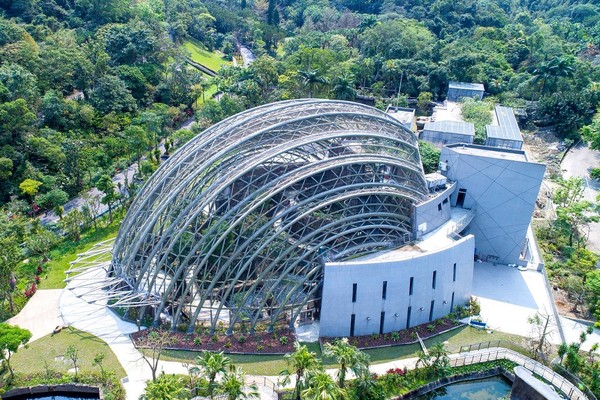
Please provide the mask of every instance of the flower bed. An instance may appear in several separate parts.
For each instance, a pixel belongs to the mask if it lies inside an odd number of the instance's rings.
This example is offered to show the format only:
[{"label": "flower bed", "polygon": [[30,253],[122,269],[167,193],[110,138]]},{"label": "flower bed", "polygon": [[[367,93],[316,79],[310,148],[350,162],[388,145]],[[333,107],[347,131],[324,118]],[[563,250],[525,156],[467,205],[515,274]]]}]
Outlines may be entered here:
[{"label": "flower bed", "polygon": [[[166,349],[191,351],[220,351],[233,354],[237,353],[244,354],[282,354],[294,352],[294,346],[295,336],[290,330],[286,329],[272,333],[262,332],[251,334],[236,334],[229,336],[222,334],[209,335],[193,334],[189,334],[181,332],[173,332],[171,335],[172,343],[165,347]],[[134,332],[130,336],[136,347],[147,337],[149,330],[142,330],[144,331]]]},{"label": "flower bed", "polygon": [[[376,334],[360,336],[354,336],[349,338],[349,343],[361,349],[363,349],[410,344],[418,342],[418,336],[424,339],[441,334],[464,325],[464,324],[458,321],[447,318],[442,318],[437,320],[410,328],[385,334]],[[321,344],[328,343],[332,343],[339,338],[321,338]]]}]

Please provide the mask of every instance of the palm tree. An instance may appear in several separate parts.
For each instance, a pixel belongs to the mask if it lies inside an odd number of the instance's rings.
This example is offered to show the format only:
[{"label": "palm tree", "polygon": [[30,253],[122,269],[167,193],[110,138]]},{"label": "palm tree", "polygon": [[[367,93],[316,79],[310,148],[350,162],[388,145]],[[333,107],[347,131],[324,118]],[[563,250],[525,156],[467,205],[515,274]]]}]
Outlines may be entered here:
[{"label": "palm tree", "polygon": [[285,384],[289,382],[291,374],[295,374],[296,379],[294,392],[297,400],[301,400],[301,392],[306,383],[309,373],[311,373],[320,367],[320,364],[315,353],[309,351],[306,345],[300,345],[297,341],[295,344],[295,351],[290,354],[286,354],[284,357],[288,365],[288,369],[281,371],[280,373],[284,378],[282,383]]},{"label": "palm tree", "polygon": [[225,373],[227,368],[231,364],[231,360],[228,357],[224,356],[223,352],[217,353],[205,351],[201,355],[197,357],[197,364],[202,370],[208,381],[208,389],[209,395],[212,399],[216,386],[216,378],[219,373]]},{"label": "palm tree", "polygon": [[432,365],[433,373],[437,376],[445,376],[449,370],[450,364],[447,351],[443,343],[437,343],[429,348],[429,354],[432,360]]},{"label": "palm tree", "polygon": [[173,375],[162,375],[155,381],[148,381],[144,394],[140,396],[140,400],[166,400],[185,399],[189,398],[189,393],[184,384],[181,378]]},{"label": "palm tree", "polygon": [[305,71],[297,71],[300,78],[302,86],[308,89],[308,97],[312,98],[313,93],[316,88],[321,85],[326,85],[327,81],[325,77],[321,76],[321,71],[313,69],[309,69]]},{"label": "palm tree", "polygon": [[546,89],[552,89],[560,77],[561,78],[566,78],[574,76],[575,70],[574,66],[575,60],[573,56],[555,56],[552,60],[541,62],[539,66],[533,72],[534,77],[533,80],[534,83],[540,83],[540,95],[544,94]]},{"label": "palm tree", "polygon": [[338,400],[347,399],[348,397],[347,391],[343,388],[339,387],[331,376],[326,373],[325,371],[321,370],[312,373],[309,379],[310,383],[308,387],[302,391],[302,400]]},{"label": "palm tree", "polygon": [[443,343],[437,343],[425,351],[419,351],[417,354],[418,358],[416,364],[416,368],[423,368],[424,373],[429,376],[442,376],[446,374],[450,365],[447,351],[445,348]]},{"label": "palm tree", "polygon": [[427,369],[431,367],[432,363],[432,359],[431,355],[427,352],[423,351],[418,351],[417,354],[417,359],[416,364],[415,364],[417,368],[422,368]]},{"label": "palm tree", "polygon": [[355,87],[354,77],[351,75],[345,73],[335,78],[333,82],[333,86],[332,91],[336,99],[343,100],[352,100],[356,98],[357,93]]},{"label": "palm tree", "polygon": [[340,365],[338,373],[338,383],[341,388],[343,388],[345,383],[345,379],[348,367],[357,375],[364,371],[368,371],[368,355],[362,352],[356,347],[349,344],[347,337],[340,340],[336,340],[332,343],[326,343],[323,354],[327,357],[334,358]]},{"label": "palm tree", "polygon": [[251,391],[247,393],[245,391],[245,374],[241,368],[230,365],[229,367],[229,371],[226,372],[218,390],[221,393],[226,395],[228,400],[234,400],[254,398],[259,398],[258,387],[254,384],[250,385],[249,387]]}]

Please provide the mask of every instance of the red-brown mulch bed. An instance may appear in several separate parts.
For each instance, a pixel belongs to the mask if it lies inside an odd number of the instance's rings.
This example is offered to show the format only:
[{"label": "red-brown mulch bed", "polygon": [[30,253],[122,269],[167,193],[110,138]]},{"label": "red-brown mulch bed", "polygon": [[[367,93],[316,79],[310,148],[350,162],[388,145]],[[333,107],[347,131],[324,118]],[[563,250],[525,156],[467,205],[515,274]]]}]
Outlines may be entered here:
[{"label": "red-brown mulch bed", "polygon": [[[407,329],[381,335],[377,334],[361,336],[354,336],[349,338],[349,343],[361,349],[412,344],[418,342],[417,333],[423,340],[440,334],[464,325],[463,323],[446,318],[442,318],[437,320]],[[321,345],[329,342],[333,342],[340,338],[321,338]]]},{"label": "red-brown mulch bed", "polygon": [[[171,333],[172,343],[164,348],[166,349],[192,351],[223,351],[224,353],[263,354],[282,354],[294,352],[294,347],[295,335],[288,329],[284,330],[279,330],[274,333],[261,332],[252,334],[234,334],[230,336],[223,334],[216,334],[212,336],[196,334],[189,334],[181,332],[175,332]],[[134,332],[130,336],[136,347],[147,337],[149,330],[142,330],[144,331]]]}]

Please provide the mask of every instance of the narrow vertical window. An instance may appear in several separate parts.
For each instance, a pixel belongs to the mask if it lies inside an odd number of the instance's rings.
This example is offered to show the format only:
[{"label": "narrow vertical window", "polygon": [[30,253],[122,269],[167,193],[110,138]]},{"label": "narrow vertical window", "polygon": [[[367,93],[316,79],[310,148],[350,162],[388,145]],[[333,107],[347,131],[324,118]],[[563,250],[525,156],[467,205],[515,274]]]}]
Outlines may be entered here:
[{"label": "narrow vertical window", "polygon": [[357,283],[353,283],[352,292],[352,302],[354,303],[356,302],[357,294]]},{"label": "narrow vertical window", "polygon": [[415,277],[411,277],[409,283],[409,295],[412,295],[413,294],[414,278]]},{"label": "narrow vertical window", "polygon": [[456,275],[457,267],[455,262],[453,265],[453,282],[457,281],[456,280]]},{"label": "narrow vertical window", "polygon": [[387,296],[387,281],[385,281],[383,282],[382,293],[382,299],[385,300]]},{"label": "narrow vertical window", "polygon": [[435,302],[433,299],[431,302],[429,316],[429,321],[432,321],[433,319],[434,308]]},{"label": "narrow vertical window", "polygon": [[406,324],[406,328],[409,328],[410,326],[411,314],[412,308],[410,305],[407,310],[407,317]]},{"label": "narrow vertical window", "polygon": [[451,302],[450,311],[451,312],[453,311],[454,303],[455,294],[456,293],[452,292]]},{"label": "narrow vertical window", "polygon": [[438,205],[438,211],[441,211],[442,209],[442,205],[440,202]]},{"label": "narrow vertical window", "polygon": [[350,329],[350,335],[348,336],[354,336],[355,326],[355,314],[351,314]]},{"label": "narrow vertical window", "polygon": [[432,280],[432,288],[435,289],[436,287],[436,283],[437,271],[433,271]]},{"label": "narrow vertical window", "polygon": [[385,316],[385,312],[381,312],[380,321],[380,326],[379,333],[382,334],[383,334],[384,328]]}]

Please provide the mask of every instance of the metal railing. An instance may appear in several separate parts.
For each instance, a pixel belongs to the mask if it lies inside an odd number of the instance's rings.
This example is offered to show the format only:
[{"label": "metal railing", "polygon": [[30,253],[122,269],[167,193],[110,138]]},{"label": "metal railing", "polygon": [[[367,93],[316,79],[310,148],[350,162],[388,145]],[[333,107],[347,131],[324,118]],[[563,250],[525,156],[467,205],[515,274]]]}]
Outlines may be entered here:
[{"label": "metal railing", "polygon": [[497,341],[492,341],[476,343],[467,345],[464,345],[459,348],[459,353],[467,353],[467,352],[483,350],[493,348],[506,348],[520,353],[526,355],[530,354],[530,351],[523,347],[513,342],[502,340],[495,340]]},{"label": "metal railing", "polygon": [[278,393],[277,391],[279,387],[277,383],[273,382],[272,380],[265,376],[248,376],[245,383],[255,384],[260,387],[264,387],[271,391],[273,398],[278,398]]},{"label": "metal railing", "polygon": [[589,400],[587,396],[572,383],[562,376],[551,369],[535,361],[512,350],[501,348],[490,348],[489,351],[483,351],[473,354],[451,356],[450,361],[450,365],[454,367],[474,364],[497,360],[504,359],[517,363],[544,380],[562,392],[568,399],[575,400]]}]

